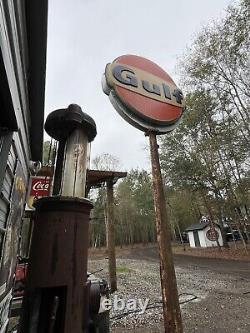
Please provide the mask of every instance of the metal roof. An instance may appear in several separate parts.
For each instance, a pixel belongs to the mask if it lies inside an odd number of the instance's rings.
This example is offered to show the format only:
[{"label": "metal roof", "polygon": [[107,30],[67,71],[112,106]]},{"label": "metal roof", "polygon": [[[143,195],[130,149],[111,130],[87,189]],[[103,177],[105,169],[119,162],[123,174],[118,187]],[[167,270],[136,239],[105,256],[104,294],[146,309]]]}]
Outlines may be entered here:
[{"label": "metal roof", "polygon": [[[189,231],[202,230],[206,227],[212,224],[208,221],[204,221],[206,222],[200,222],[192,225],[185,229],[185,231]],[[217,223],[216,226],[218,226]]]},{"label": "metal roof", "polygon": [[45,87],[46,65],[47,37],[48,2],[48,0],[37,0],[35,1],[26,1],[26,14],[27,30],[28,52],[29,63],[28,76],[29,104],[31,121],[30,136],[32,160],[42,160],[43,136],[44,110]]},{"label": "metal roof", "polygon": [[87,170],[87,188],[89,189],[95,187],[99,187],[103,186],[106,182],[111,181],[114,185],[120,178],[124,178],[127,176],[127,172],[112,171],[96,170]]}]

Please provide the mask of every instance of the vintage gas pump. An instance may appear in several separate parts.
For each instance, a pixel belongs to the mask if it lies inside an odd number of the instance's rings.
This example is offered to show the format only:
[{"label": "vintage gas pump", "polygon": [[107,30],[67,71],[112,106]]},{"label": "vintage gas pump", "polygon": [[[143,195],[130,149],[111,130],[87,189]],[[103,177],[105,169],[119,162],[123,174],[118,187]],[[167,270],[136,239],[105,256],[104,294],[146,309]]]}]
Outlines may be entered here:
[{"label": "vintage gas pump", "polygon": [[26,333],[79,333],[86,332],[88,317],[88,296],[90,285],[87,281],[87,262],[89,217],[92,206],[91,202],[85,198],[86,172],[89,159],[89,144],[96,135],[96,126],[94,120],[82,111],[78,105],[72,104],[66,109],[56,110],[48,116],[45,125],[45,129],[50,136],[59,141],[59,146],[54,181],[53,196],[40,199],[35,203],[36,211],[27,278],[27,284],[23,304],[23,312],[19,332]]}]

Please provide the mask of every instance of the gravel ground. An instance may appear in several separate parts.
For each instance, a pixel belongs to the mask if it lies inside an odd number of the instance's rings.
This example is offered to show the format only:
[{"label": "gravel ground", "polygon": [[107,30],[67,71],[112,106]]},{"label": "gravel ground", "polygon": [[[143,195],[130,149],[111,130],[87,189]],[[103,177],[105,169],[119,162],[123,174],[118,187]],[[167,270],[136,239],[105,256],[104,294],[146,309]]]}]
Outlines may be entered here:
[{"label": "gravel ground", "polygon": [[[186,303],[181,305],[184,328],[185,333],[197,332],[200,333],[233,333],[237,332],[246,333],[250,333],[250,275],[249,278],[226,274],[220,274],[216,272],[197,267],[176,265],[176,271],[180,301]],[[112,309],[110,313],[112,333],[139,332],[148,333],[163,332],[161,304],[159,307],[161,296],[159,277],[159,263],[148,260],[128,259],[117,259],[118,291],[111,296],[112,301],[116,295],[126,301],[130,299],[140,299],[144,300],[149,298],[149,306],[154,305],[159,306],[155,308],[147,309],[144,314],[130,314],[124,317],[121,315],[128,310],[119,311]],[[89,261],[89,271],[93,272],[103,267],[103,271],[95,275],[108,279],[108,261],[105,259],[93,259]]]}]

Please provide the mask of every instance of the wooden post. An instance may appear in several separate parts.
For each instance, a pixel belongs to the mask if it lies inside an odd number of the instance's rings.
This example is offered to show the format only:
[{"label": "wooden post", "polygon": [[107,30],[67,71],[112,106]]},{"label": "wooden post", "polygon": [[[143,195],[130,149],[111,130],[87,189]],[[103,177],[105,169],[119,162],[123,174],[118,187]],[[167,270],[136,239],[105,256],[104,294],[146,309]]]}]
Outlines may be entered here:
[{"label": "wooden post", "polygon": [[149,134],[151,158],[152,166],[153,188],[155,212],[155,219],[160,261],[160,270],[162,294],[164,323],[165,329],[165,333],[182,333],[183,331],[181,316],[178,293],[173,258],[171,244],[171,235],[169,219],[168,220],[163,184],[159,160],[157,140],[155,133],[150,132]]},{"label": "wooden post", "polygon": [[112,180],[108,181],[107,182],[107,241],[108,247],[109,269],[109,276],[111,293],[112,293],[117,290],[117,285],[116,266],[116,262],[115,245],[114,224],[114,199],[113,188],[113,184]]}]

